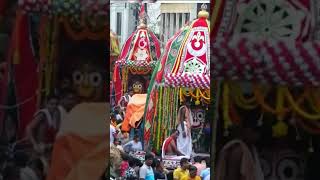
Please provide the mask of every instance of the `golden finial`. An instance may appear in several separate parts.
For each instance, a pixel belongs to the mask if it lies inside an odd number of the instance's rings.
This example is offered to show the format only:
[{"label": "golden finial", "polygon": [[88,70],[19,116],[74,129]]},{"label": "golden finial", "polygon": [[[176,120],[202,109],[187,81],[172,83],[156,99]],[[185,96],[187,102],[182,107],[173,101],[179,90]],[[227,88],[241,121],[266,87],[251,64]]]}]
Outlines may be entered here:
[{"label": "golden finial", "polygon": [[206,4],[202,4],[201,7],[201,11],[199,11],[198,16],[198,18],[206,18],[206,20],[209,16],[209,13],[207,11],[207,5]]},{"label": "golden finial", "polygon": [[138,29],[143,29],[147,27],[147,26],[144,21],[144,18],[140,18],[139,21]]}]

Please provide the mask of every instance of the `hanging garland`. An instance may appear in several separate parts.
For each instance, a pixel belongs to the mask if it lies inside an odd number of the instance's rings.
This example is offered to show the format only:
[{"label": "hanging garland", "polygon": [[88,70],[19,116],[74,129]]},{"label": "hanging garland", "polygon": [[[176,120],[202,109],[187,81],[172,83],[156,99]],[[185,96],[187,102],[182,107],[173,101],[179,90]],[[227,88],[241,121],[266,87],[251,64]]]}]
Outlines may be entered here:
[{"label": "hanging garland", "polygon": [[313,111],[318,112],[316,113],[320,113],[320,98],[318,94],[319,94],[318,91],[319,93],[319,89],[312,89],[310,92],[310,93],[307,99],[308,100],[311,107]]},{"label": "hanging garland", "polygon": [[60,22],[61,22],[68,35],[73,39],[78,41],[86,39],[95,40],[107,40],[106,31],[107,28],[103,28],[105,29],[99,32],[92,32],[88,27],[85,22],[85,18],[81,18],[81,22],[79,23],[83,26],[82,27],[81,31],[78,31],[74,30],[71,24],[67,18],[60,18]]},{"label": "hanging garland", "polygon": [[267,93],[264,94],[266,95],[262,95],[261,92],[260,88],[255,84],[254,85],[253,91],[256,98],[259,104],[264,110],[273,114],[284,114],[290,111],[289,110],[288,108],[281,109],[281,111],[273,108],[266,103],[265,100],[264,100]]},{"label": "hanging garland", "polygon": [[122,67],[122,75],[121,73],[122,77],[122,92],[124,95],[127,91],[128,87],[128,69],[126,67]]},{"label": "hanging garland", "polygon": [[230,101],[229,96],[230,98],[230,91],[229,86],[227,82],[224,82],[223,85],[223,114],[225,134],[223,135],[228,136],[229,134],[228,128],[232,125],[231,119],[229,115],[229,110],[230,104],[229,106]]},{"label": "hanging garland", "polygon": [[[290,112],[296,113],[297,115],[301,116],[302,120],[298,123],[301,124],[304,129],[311,133],[318,133],[318,128],[320,132],[320,124],[316,121],[320,119],[320,97],[318,93],[318,88],[312,88],[306,87],[297,97],[293,97],[292,93],[289,91],[288,87],[284,86],[278,86],[276,89],[276,103],[275,108],[270,107],[265,101],[265,97],[266,97],[270,88],[265,88],[263,89],[254,84],[253,91],[254,96],[248,97],[248,98],[243,95],[239,86],[229,82],[225,82],[223,85],[223,92],[222,101],[223,110],[224,128],[227,136],[228,133],[228,128],[233,124],[238,123],[238,117],[236,111],[234,107],[234,103],[239,107],[246,110],[251,110],[256,108],[256,104],[261,106],[264,111],[269,112],[277,116],[278,121],[272,128],[274,137],[281,137],[286,136],[288,132],[288,128],[287,124],[283,121],[286,114]],[[310,106],[312,112],[309,112],[301,107],[303,103],[308,103],[308,106]],[[313,121],[303,122],[307,120],[311,120]]]},{"label": "hanging garland", "polygon": [[318,128],[313,127],[315,126],[310,126],[306,125],[304,121],[300,119],[295,120],[297,121],[297,122],[301,127],[303,129],[308,132],[312,134],[320,134],[320,129]]},{"label": "hanging garland", "polygon": [[[180,88],[180,101],[181,103],[185,101],[185,97],[190,97],[194,99],[195,99],[195,105],[200,105],[200,98],[204,103],[209,104],[210,102],[210,89],[202,89],[198,88],[194,89],[188,88]],[[195,90],[195,95],[194,93]]]},{"label": "hanging garland", "polygon": [[298,103],[295,102],[294,99],[291,94],[289,90],[287,89],[289,88],[285,88],[285,90],[286,96],[291,106],[296,113],[306,119],[313,120],[319,120],[320,118],[320,114],[311,114],[307,112],[300,108]]}]

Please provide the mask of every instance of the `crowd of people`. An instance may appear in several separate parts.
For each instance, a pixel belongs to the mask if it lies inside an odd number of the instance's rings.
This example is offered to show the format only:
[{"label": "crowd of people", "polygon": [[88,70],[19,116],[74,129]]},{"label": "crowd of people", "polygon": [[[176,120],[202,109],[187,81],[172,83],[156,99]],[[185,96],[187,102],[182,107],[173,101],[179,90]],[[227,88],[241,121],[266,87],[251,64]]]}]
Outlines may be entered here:
[{"label": "crowd of people", "polygon": [[[158,156],[152,152],[146,152],[142,160],[135,156],[135,152],[144,152],[143,146],[138,132],[137,132],[132,136],[132,140],[130,140],[130,136],[124,135],[120,128],[119,124],[121,125],[123,119],[121,112],[117,107],[110,117],[111,121],[110,126],[110,141],[111,151],[119,151],[119,158],[114,157],[116,153],[112,152],[112,159],[110,166],[112,166],[110,174],[112,178],[131,180],[173,180],[210,180],[210,157],[202,158],[198,156],[193,157],[190,124],[191,113],[187,106],[181,106],[178,112],[177,128],[172,130],[170,136],[166,138],[163,144],[163,149],[164,155],[181,157],[179,165],[176,169],[169,169],[165,168],[163,159],[161,154]],[[116,163],[113,159],[120,159],[123,161]]]},{"label": "crowd of people", "polygon": [[[191,160],[186,158],[182,158],[178,166],[174,169],[169,169],[165,167],[164,162],[161,157],[156,156],[153,152],[147,152],[144,157],[144,161],[139,159],[133,155],[121,150],[117,148],[120,153],[121,162],[111,169],[110,176],[112,179],[135,180],[210,180],[210,157],[203,158],[196,156]],[[111,147],[115,148],[116,144],[112,144]]]},{"label": "crowd of people", "polygon": [[[121,103],[118,103],[113,110],[110,117],[110,143],[112,154],[110,167],[112,165],[110,172],[111,177],[132,180],[138,179],[153,180],[164,180],[168,179],[177,180],[206,180],[210,179],[210,158],[202,158],[199,156],[195,156],[193,149],[191,130],[191,123],[193,119],[190,108],[190,104],[184,104],[179,108],[177,116],[176,127],[171,130],[170,136],[165,139],[162,146],[162,154],[157,155],[151,152],[147,152],[142,160],[136,157],[135,152],[144,152],[143,146],[138,132],[135,132],[134,135],[124,132],[120,129],[124,119],[126,105],[132,94],[127,93],[122,99]],[[163,158],[167,156],[174,156],[179,157],[180,163],[176,169],[169,169],[165,168]],[[122,161],[116,164],[117,158],[115,158],[116,154],[120,154],[119,157]],[[119,153],[115,153],[114,151],[119,151]]]},{"label": "crowd of people", "polygon": [[41,180],[45,178],[48,172],[51,160],[51,156],[56,136],[59,131],[60,125],[64,119],[65,115],[77,104],[77,98],[74,92],[70,90],[62,92],[60,97],[56,96],[50,96],[46,99],[46,103],[43,107],[35,113],[34,118],[26,128],[26,135],[24,139],[18,139],[17,122],[13,115],[7,112],[4,124],[5,130],[1,134],[1,146],[5,149],[1,149],[0,157],[1,173],[0,179],[29,180],[30,178],[33,180]]}]

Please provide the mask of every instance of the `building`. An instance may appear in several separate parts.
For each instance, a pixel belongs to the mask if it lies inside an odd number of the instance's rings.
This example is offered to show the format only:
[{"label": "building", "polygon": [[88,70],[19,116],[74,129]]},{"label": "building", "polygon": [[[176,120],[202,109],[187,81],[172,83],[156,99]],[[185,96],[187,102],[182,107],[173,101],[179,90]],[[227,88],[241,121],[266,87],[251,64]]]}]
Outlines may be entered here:
[{"label": "building", "polygon": [[[164,47],[168,39],[172,37],[175,33],[187,23],[197,18],[197,14],[200,8],[203,3],[207,4],[207,8],[211,7],[210,6],[210,0],[179,0],[181,1],[173,0],[158,0],[154,3],[147,3],[145,10],[146,10],[147,14],[147,22],[148,26],[159,38],[162,44],[162,47]],[[138,16],[140,8],[138,3],[134,1],[119,1],[111,0],[110,13],[110,27],[112,31],[116,32],[119,37],[120,41],[120,45],[122,46],[124,42],[135,29],[138,23]],[[149,1],[143,1],[144,3]]]},{"label": "building", "polygon": [[[158,34],[162,43],[162,47],[164,47],[169,38],[170,38],[180,29],[186,24],[191,21],[197,18],[197,14],[200,9],[202,4],[206,4],[208,9],[210,6],[210,0],[187,0],[183,1],[171,0],[159,0],[155,3],[151,4],[153,3],[148,4],[149,8],[148,14],[150,17],[150,13],[153,13],[153,17],[157,17],[157,22],[158,28],[155,28],[158,30]],[[156,7],[159,10],[155,10]],[[154,14],[156,12],[158,14]]]},{"label": "building", "polygon": [[135,30],[138,22],[137,23],[137,19],[139,8],[139,7],[137,3],[132,3],[120,1],[111,1],[110,10],[110,30],[114,32],[118,35],[120,43],[120,46],[122,46],[131,33]]}]

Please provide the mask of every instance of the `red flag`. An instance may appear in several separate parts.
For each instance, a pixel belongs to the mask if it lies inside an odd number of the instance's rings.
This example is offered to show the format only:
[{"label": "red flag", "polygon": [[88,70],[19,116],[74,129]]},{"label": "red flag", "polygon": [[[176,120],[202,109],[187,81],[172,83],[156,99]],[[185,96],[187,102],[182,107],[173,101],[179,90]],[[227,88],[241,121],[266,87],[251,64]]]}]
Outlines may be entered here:
[{"label": "red flag", "polygon": [[139,15],[140,18],[144,18],[145,16],[145,7],[143,6],[146,6],[142,3],[141,2],[141,7]]},{"label": "red flag", "polygon": [[116,64],[114,68],[113,79],[113,86],[115,93],[115,103],[117,104],[120,99],[121,99],[122,93],[122,83],[120,73],[120,69],[119,65]]},{"label": "red flag", "polygon": [[[33,53],[32,46],[29,29],[29,20],[27,15],[23,15],[19,13],[17,15],[15,27],[14,32],[12,35],[11,43],[7,58],[8,66],[12,65],[11,66],[13,70],[12,77],[6,74],[4,81],[5,84],[9,81],[9,78],[13,78],[15,89],[15,94],[17,103],[18,113],[18,119],[19,123],[18,132],[18,136],[22,139],[25,135],[25,130],[27,126],[33,119],[34,114],[37,108],[37,98],[36,94],[38,89],[38,79],[37,64]],[[2,104],[5,102],[5,96],[9,93],[7,90],[8,85],[4,84],[3,95],[1,100]],[[3,113],[0,114],[3,116]]]}]

